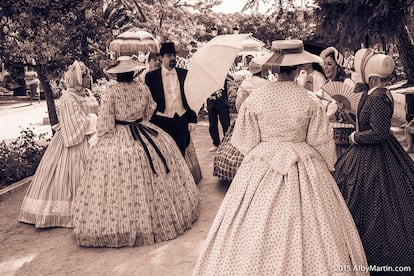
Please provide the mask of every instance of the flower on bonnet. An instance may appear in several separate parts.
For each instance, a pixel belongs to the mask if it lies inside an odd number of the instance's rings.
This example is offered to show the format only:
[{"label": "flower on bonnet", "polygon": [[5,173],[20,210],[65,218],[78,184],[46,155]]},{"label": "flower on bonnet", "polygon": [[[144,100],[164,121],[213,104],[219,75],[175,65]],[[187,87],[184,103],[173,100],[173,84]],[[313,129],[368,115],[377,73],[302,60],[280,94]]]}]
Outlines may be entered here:
[{"label": "flower on bonnet", "polygon": [[325,49],[319,54],[323,61],[328,55],[333,54],[334,59],[337,64],[343,68],[345,67],[345,63],[344,56],[335,48],[333,47],[329,47]]}]

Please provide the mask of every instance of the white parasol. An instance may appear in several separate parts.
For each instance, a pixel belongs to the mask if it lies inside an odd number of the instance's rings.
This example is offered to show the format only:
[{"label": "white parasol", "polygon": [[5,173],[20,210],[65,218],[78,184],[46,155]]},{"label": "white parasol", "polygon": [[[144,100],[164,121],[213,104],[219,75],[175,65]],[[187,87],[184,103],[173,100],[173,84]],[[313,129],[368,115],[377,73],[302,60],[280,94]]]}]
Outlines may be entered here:
[{"label": "white parasol", "polygon": [[199,110],[202,105],[211,94],[224,86],[225,79],[237,55],[242,49],[242,42],[248,38],[251,34],[232,34],[230,35],[219,35],[211,40],[195,52],[191,59],[187,75],[184,86],[188,103],[193,110]]}]

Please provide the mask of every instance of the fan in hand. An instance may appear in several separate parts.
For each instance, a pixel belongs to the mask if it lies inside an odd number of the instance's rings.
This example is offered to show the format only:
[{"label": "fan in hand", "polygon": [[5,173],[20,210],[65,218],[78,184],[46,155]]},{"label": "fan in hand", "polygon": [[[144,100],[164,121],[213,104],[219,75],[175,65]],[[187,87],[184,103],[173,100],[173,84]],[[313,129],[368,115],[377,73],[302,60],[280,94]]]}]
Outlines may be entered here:
[{"label": "fan in hand", "polygon": [[340,104],[349,112],[356,114],[358,104],[360,99],[361,93],[354,93],[354,87],[339,81],[330,81],[323,85],[321,88],[322,91],[332,97],[336,102]]}]

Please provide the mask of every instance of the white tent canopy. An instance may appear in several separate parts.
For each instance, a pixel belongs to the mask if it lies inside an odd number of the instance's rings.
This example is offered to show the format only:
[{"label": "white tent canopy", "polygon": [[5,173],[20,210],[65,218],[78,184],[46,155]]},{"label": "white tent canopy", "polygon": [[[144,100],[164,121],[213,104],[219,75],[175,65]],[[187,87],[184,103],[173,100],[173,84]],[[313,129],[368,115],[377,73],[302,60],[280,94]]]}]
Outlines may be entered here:
[{"label": "white tent canopy", "polygon": [[249,38],[242,42],[242,51],[261,51],[265,44],[265,43],[256,38],[252,37]]}]

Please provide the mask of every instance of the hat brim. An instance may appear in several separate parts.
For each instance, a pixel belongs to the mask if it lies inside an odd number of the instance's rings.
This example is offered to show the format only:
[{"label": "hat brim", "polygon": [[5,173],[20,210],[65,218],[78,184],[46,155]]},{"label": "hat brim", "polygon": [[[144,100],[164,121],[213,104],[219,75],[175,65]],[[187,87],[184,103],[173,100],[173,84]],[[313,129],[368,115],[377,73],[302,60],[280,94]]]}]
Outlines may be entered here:
[{"label": "hat brim", "polygon": [[142,64],[134,61],[124,61],[126,62],[122,62],[115,66],[106,70],[105,69],[105,73],[110,74],[116,74],[130,72],[134,72],[139,71],[145,69],[145,65]]},{"label": "hat brim", "polygon": [[160,54],[158,55],[163,56],[165,54],[176,54],[179,52],[173,51],[167,51],[165,52],[160,52]]},{"label": "hat brim", "polygon": [[271,66],[293,66],[302,64],[313,63],[319,63],[323,62],[319,56],[312,54],[306,51],[299,53],[283,54],[273,53],[269,53],[259,57],[252,59],[251,63],[252,62],[258,66],[264,66],[262,65]]}]

